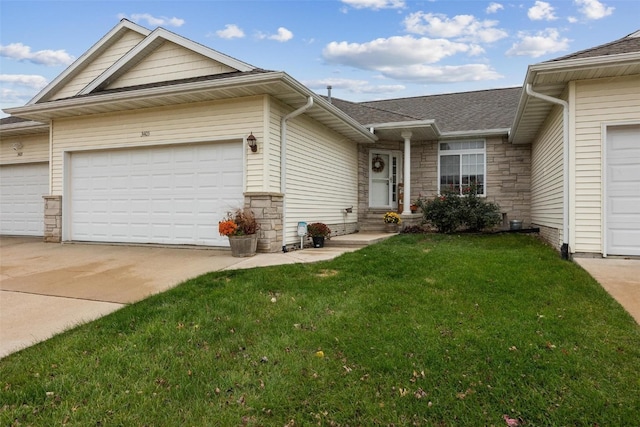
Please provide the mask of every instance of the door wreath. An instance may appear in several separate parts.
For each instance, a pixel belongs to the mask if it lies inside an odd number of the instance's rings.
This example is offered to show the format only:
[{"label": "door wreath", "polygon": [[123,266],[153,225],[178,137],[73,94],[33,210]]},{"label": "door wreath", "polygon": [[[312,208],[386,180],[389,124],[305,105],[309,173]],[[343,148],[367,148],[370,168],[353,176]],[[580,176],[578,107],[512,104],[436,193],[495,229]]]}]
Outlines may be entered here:
[{"label": "door wreath", "polygon": [[376,155],[372,160],[372,171],[376,173],[379,173],[383,171],[385,166],[384,160],[378,155]]}]

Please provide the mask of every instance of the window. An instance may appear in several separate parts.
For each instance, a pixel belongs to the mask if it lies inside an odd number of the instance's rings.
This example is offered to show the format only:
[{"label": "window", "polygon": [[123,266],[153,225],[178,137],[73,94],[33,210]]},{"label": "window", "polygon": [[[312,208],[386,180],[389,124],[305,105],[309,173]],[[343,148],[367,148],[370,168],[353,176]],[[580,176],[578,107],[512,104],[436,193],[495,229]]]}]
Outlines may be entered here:
[{"label": "window", "polygon": [[463,194],[463,191],[473,185],[477,186],[477,195],[485,195],[486,155],[485,144],[485,140],[471,140],[469,141],[457,141],[441,142],[439,145],[439,186],[438,191],[441,192],[448,189]]}]

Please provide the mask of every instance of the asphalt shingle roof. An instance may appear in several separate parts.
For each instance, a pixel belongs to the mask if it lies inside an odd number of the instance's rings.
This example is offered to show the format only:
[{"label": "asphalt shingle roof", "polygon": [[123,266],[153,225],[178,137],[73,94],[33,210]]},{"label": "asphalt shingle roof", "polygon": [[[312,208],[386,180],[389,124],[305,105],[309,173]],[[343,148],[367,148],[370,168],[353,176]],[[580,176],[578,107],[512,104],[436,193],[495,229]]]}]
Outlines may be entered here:
[{"label": "asphalt shingle roof", "polygon": [[356,103],[340,100],[333,98],[332,103],[358,121],[363,125],[405,121],[428,120],[435,120],[437,126],[443,132],[497,129],[509,128],[513,121],[521,94],[521,87],[466,92],[394,99]]},{"label": "asphalt shingle roof", "polygon": [[625,37],[611,42],[567,55],[547,61],[545,62],[554,62],[572,59],[576,59],[596,57],[607,56],[635,52],[640,52],[640,30]]}]

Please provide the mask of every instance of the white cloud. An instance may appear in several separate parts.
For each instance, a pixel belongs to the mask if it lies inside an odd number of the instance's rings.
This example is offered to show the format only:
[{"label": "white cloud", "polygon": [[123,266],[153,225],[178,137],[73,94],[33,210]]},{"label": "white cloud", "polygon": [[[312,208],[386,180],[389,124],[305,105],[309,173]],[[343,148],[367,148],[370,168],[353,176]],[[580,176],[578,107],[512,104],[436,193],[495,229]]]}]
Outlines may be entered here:
[{"label": "white cloud", "polygon": [[446,57],[463,52],[468,52],[471,48],[466,44],[453,42],[443,39],[415,38],[411,36],[395,36],[390,38],[381,38],[365,43],[330,42],[323,50],[323,56],[329,63],[337,63],[362,69],[376,70],[389,64],[400,66],[422,63],[435,63]]},{"label": "white cloud", "polygon": [[536,1],[533,7],[528,10],[528,17],[532,20],[544,20],[549,21],[557,19],[554,13],[554,8],[548,2],[540,1]]},{"label": "white cloud", "polygon": [[470,64],[447,66],[434,66],[417,64],[407,67],[386,67],[380,70],[386,77],[391,78],[422,83],[424,84],[433,83],[450,83],[476,81],[495,80],[505,77],[485,64]]},{"label": "white cloud", "polygon": [[612,14],[615,8],[613,7],[609,7],[597,0],[575,0],[575,4],[578,6],[579,10],[587,19],[592,20],[597,20],[603,18]]},{"label": "white cloud", "polygon": [[525,32],[518,32],[519,42],[513,44],[511,48],[506,53],[507,56],[522,56],[539,57],[547,54],[568,50],[570,40],[567,38],[561,38],[559,32],[555,29],[550,28],[533,34]]},{"label": "white cloud", "polygon": [[408,32],[421,35],[428,35],[434,37],[454,38],[460,41],[470,41],[488,43],[494,42],[508,36],[506,31],[496,27],[499,21],[489,20],[478,20],[472,15],[457,15],[451,18],[443,14],[417,12],[409,15],[404,22],[405,28]]},{"label": "white cloud", "polygon": [[344,79],[334,78],[329,78],[327,79],[311,80],[303,81],[303,84],[319,93],[325,92],[328,85],[332,86],[332,90],[343,90],[350,93],[361,94],[371,94],[394,93],[399,92],[407,88],[403,85],[375,85],[365,80]]},{"label": "white cloud", "polygon": [[174,17],[170,18],[162,16],[160,17],[156,17],[150,14],[146,13],[140,14],[133,14],[129,16],[125,14],[119,14],[118,17],[120,19],[128,19],[136,23],[138,23],[145,20],[148,25],[157,27],[162,26],[181,27],[185,23],[184,19]]},{"label": "white cloud", "polygon": [[567,19],[567,21],[570,23],[574,23],[578,22],[578,19],[576,17],[570,16]]},{"label": "white cloud", "polygon": [[491,80],[503,77],[486,64],[471,64],[438,66],[432,64],[459,53],[473,54],[477,55],[484,52],[481,46],[454,42],[444,39],[416,38],[412,36],[397,36],[386,39],[382,38],[365,43],[333,42],[327,45],[323,51],[323,56],[327,62],[340,64],[366,70],[379,72],[386,78],[425,83],[434,83]]},{"label": "white cloud", "polygon": [[30,88],[36,90],[40,90],[46,86],[48,82],[46,78],[42,76],[38,75],[9,74],[0,74],[0,83],[4,83],[13,85],[17,85]]},{"label": "white cloud", "polygon": [[216,35],[221,38],[226,39],[243,38],[245,35],[242,29],[237,26],[238,25],[232,24],[226,24],[225,29],[216,31]]},{"label": "white cloud", "polygon": [[396,9],[405,7],[405,0],[342,0],[342,2],[354,8],[359,9],[371,9],[375,10],[386,9]]},{"label": "white cloud", "polygon": [[30,47],[20,43],[14,43],[7,45],[0,45],[0,56],[20,61],[27,61],[38,65],[57,66],[65,66],[71,64],[75,58],[67,53],[65,50],[44,50],[32,52]]},{"label": "white cloud", "polygon": [[293,37],[293,33],[287,29],[283,27],[279,27],[277,33],[272,35],[266,34],[259,32],[257,34],[257,38],[262,39],[266,39],[273,40],[281,42],[285,42],[291,40]]},{"label": "white cloud", "polygon": [[4,74],[0,74],[0,91],[1,109],[20,106],[24,105],[38,93],[43,88],[48,84],[47,80],[44,76],[36,75]]},{"label": "white cloud", "polygon": [[488,14],[492,14],[504,9],[504,7],[502,4],[494,2],[493,2],[491,3],[490,3],[485,12]]},{"label": "white cloud", "polygon": [[277,31],[277,34],[269,36],[269,39],[281,42],[285,42],[291,40],[293,37],[293,33],[289,30],[283,27],[279,27]]}]

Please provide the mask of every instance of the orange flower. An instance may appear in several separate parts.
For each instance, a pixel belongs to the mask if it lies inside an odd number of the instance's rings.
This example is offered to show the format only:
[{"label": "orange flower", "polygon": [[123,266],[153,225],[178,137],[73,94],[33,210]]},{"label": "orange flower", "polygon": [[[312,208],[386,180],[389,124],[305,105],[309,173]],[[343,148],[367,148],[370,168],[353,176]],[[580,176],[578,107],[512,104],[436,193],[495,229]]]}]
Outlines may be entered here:
[{"label": "orange flower", "polygon": [[224,221],[220,221],[219,224],[219,231],[220,235],[227,236],[234,235],[238,227],[233,220],[226,220]]}]

